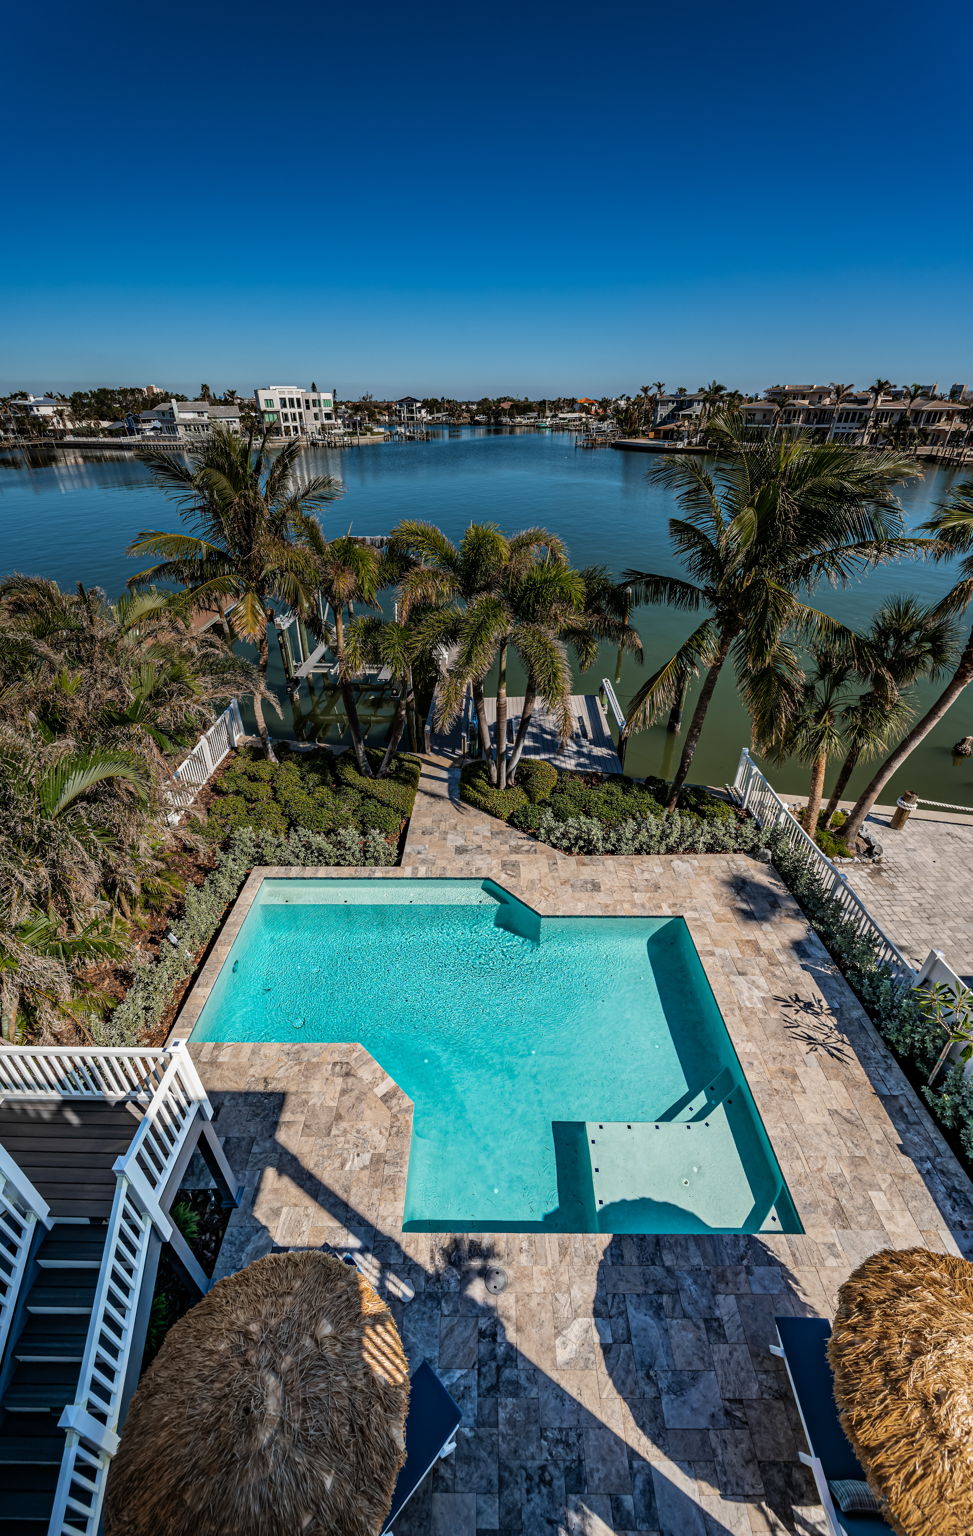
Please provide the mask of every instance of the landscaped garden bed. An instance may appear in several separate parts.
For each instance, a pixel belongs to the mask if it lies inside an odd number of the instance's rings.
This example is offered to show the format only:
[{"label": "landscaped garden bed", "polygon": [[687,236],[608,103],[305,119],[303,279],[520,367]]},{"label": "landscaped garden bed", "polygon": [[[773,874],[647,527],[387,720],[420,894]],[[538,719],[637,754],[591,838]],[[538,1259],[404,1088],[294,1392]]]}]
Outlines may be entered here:
[{"label": "landscaped garden bed", "polygon": [[[192,980],[226,914],[254,865],[386,867],[398,863],[401,839],[411,813],[421,768],[417,758],[404,755],[393,758],[390,772],[383,779],[370,779],[359,773],[352,755],[327,751],[293,752],[281,748],[278,765],[249,748],[234,755],[203,795],[186,829],[199,849],[202,866],[212,863],[204,878],[190,881],[163,910],[149,948],[143,950],[133,968],[117,973],[122,1000],[93,1030],[97,1043],[115,1045],[163,1043]],[[375,770],[382,754],[368,752],[369,763]]]},{"label": "landscaped garden bed", "polygon": [[766,840],[756,823],[739,808],[702,787],[685,787],[677,812],[664,809],[669,789],[665,781],[652,777],[640,781],[621,774],[606,775],[562,770],[544,760],[521,761],[515,785],[502,791],[490,784],[487,764],[476,760],[463,766],[460,791],[463,801],[564,852],[580,854],[629,854],[731,852],[755,852]]}]

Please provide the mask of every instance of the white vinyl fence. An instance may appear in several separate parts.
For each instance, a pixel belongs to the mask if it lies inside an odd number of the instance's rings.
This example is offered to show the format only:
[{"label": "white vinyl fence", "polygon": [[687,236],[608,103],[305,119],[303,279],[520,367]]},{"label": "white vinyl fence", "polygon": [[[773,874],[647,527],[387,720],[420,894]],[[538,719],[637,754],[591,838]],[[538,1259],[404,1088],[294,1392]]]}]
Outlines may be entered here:
[{"label": "white vinyl fence", "polygon": [[238,700],[234,698],[206,733],[201,737],[187,757],[174,772],[169,797],[172,808],[167,818],[170,824],[175,824],[192,805],[200,790],[245,734]]}]

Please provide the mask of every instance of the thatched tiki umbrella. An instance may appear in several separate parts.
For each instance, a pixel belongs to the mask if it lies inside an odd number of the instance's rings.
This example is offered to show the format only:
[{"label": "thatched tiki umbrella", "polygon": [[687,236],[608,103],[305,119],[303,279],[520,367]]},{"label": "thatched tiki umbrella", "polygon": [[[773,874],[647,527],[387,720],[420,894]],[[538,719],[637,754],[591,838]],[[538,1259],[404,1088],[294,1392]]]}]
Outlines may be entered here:
[{"label": "thatched tiki umbrella", "polygon": [[218,1284],[172,1328],[134,1397],[107,1483],[105,1536],[375,1536],[389,1511],[397,1474],[404,1460],[404,1427],[408,1396],[408,1368],[392,1314],[357,1270],[337,1258],[312,1251],[266,1257]]},{"label": "thatched tiki umbrella", "polygon": [[902,1251],[883,1250],[867,1259],[842,1286],[829,1352],[840,1419],[875,1492],[885,1501],[888,1521],[900,1536],[968,1536],[973,1530],[973,1265],[963,1259],[916,1248]]}]

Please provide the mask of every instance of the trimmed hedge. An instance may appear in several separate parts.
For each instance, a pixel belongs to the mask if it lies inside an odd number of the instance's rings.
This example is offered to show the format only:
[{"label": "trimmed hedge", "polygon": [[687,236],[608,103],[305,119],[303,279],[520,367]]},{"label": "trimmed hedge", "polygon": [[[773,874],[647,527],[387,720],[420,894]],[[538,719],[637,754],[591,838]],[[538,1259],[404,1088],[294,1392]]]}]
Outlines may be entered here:
[{"label": "trimmed hedge", "polygon": [[164,943],[157,959],[148,959],[138,966],[127,996],[93,1030],[95,1043],[114,1046],[137,1044],[158,1026],[178,989],[195,972],[198,953],[211,940],[254,865],[339,866],[394,866],[397,850],[380,831],[359,832],[345,829],[329,837],[297,830],[280,837],[245,828],[232,834],[202,886],[188,888],[181,917],[171,925],[179,947]]},{"label": "trimmed hedge", "polygon": [[[345,830],[363,833],[374,830],[398,837],[403,822],[411,813],[421,768],[417,758],[400,755],[394,758],[388,775],[381,780],[368,778],[359,773],[350,752],[339,756],[327,750],[299,753],[280,748],[281,761],[276,766],[257,756],[255,749],[244,749],[214,782],[212,799],[205,819],[194,822],[194,829],[210,842],[223,843],[232,834],[247,827],[279,838],[296,829],[319,834],[332,834]],[[376,770],[383,754],[369,751],[369,761]]]},{"label": "trimmed hedge", "polygon": [[490,784],[487,766],[481,761],[465,765],[461,778],[461,799],[562,851],[574,853],[631,854],[651,853],[753,851],[764,842],[754,822],[732,805],[699,788],[685,789],[678,812],[664,810],[669,785],[654,777],[641,782],[621,774],[605,775],[560,770],[548,761],[530,759],[520,765],[515,786],[501,792]]}]

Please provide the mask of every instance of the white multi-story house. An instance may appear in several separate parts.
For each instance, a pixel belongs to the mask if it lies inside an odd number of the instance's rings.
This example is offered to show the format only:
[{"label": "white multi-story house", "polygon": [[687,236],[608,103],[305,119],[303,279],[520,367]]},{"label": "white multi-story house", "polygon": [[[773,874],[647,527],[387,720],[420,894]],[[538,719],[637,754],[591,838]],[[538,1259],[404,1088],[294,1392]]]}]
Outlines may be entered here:
[{"label": "white multi-story house", "polygon": [[395,402],[396,414],[400,422],[406,425],[414,425],[425,418],[427,414],[423,408],[421,400],[415,397],[403,397]]},{"label": "white multi-story house", "polygon": [[208,400],[186,401],[169,400],[162,405],[139,414],[137,435],[155,435],[189,441],[199,440],[208,436],[214,425],[219,424],[239,433],[241,429],[240,409],[238,405],[220,405]]},{"label": "white multi-story house", "polygon": [[24,417],[35,428],[64,430],[72,424],[69,401],[48,395],[36,396],[32,394],[24,398],[14,400],[10,403],[12,411]]},{"label": "white multi-story house", "polygon": [[294,385],[279,385],[259,388],[254,391],[257,406],[265,425],[274,435],[314,439],[333,435],[339,428],[335,413],[333,391],[320,391],[315,388],[307,389]]}]

